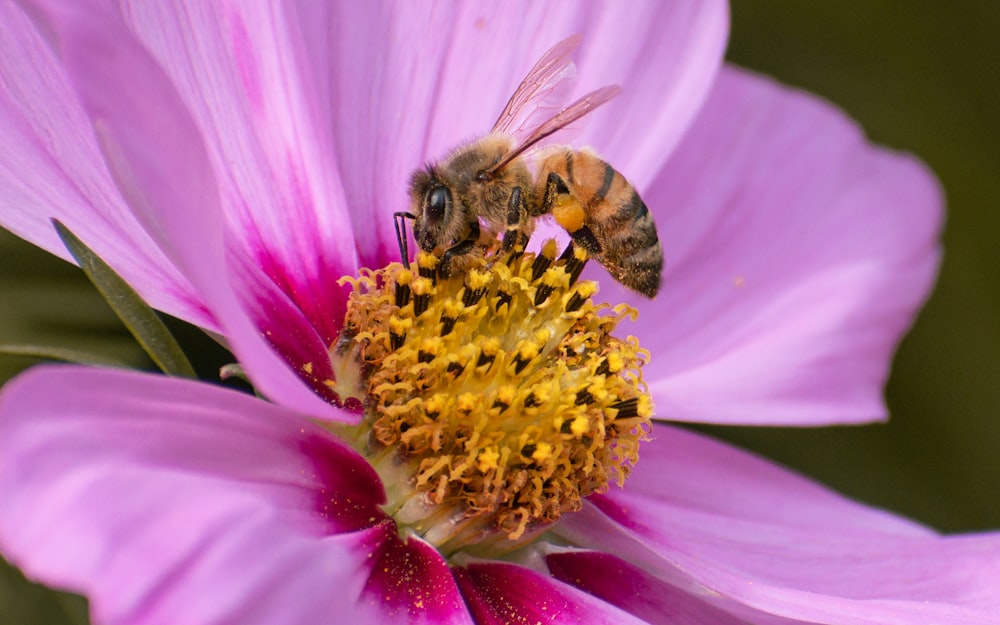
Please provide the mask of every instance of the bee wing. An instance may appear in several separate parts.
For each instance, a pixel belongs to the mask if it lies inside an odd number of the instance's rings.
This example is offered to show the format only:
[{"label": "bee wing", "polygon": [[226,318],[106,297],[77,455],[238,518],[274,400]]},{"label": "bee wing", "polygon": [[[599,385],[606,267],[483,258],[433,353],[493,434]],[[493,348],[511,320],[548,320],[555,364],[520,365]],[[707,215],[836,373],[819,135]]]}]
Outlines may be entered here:
[{"label": "bee wing", "polygon": [[534,129],[508,154],[496,165],[491,170],[496,171],[500,170],[515,158],[540,141],[584,116],[615,97],[622,91],[618,85],[609,85],[591,92],[572,103]]},{"label": "bee wing", "polygon": [[566,100],[576,74],[574,65],[570,57],[583,38],[579,35],[573,35],[559,42],[545,52],[516,89],[493,126],[492,131],[517,136],[525,131],[538,125],[536,120],[539,115],[559,106]]}]

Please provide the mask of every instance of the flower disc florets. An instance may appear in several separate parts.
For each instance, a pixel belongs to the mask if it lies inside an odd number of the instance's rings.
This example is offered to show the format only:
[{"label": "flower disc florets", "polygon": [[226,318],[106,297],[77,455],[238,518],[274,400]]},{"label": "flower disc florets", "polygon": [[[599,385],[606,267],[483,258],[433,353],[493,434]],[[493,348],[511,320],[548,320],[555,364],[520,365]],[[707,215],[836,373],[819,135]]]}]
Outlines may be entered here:
[{"label": "flower disc florets", "polygon": [[587,257],[575,247],[557,261],[552,240],[537,254],[497,255],[474,261],[467,271],[447,278],[438,275],[438,257],[421,253],[414,269],[397,264],[348,280],[353,287],[342,337],[330,352],[333,359],[361,371],[358,390],[365,409],[364,423],[351,434],[383,478],[389,495],[389,511],[399,524],[448,552],[470,547],[501,549],[516,546],[567,513],[581,508],[583,497],[606,490],[610,481],[622,485],[638,458],[638,444],[649,432],[652,407],[640,371],[648,356],[633,337],[621,340],[611,334],[622,318],[636,314],[630,307],[593,304],[596,283],[575,281]]}]

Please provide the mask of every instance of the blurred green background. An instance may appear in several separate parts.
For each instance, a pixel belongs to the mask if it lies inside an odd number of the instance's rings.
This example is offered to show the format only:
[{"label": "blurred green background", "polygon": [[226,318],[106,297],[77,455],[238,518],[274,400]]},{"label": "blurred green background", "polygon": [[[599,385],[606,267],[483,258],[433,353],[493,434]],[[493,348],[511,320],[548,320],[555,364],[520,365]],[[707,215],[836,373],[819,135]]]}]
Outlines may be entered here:
[{"label": "blurred green background", "polygon": [[[959,2],[735,0],[729,60],[829,98],[860,121],[874,141],[919,154],[940,175],[949,199],[949,217],[944,239],[946,254],[936,292],[900,349],[888,390],[892,421],[883,425],[820,429],[701,428],[794,467],[855,498],[902,513],[946,532],[1000,528],[1000,223],[1000,36],[1000,3],[989,0]],[[146,359],[77,269],[0,232],[0,342],[39,342],[97,351],[135,365],[146,366]],[[24,584],[15,571],[0,568],[0,624],[84,623],[80,601]],[[33,363],[23,358],[0,357],[0,380]],[[221,361],[214,351],[200,365],[208,372]]]}]

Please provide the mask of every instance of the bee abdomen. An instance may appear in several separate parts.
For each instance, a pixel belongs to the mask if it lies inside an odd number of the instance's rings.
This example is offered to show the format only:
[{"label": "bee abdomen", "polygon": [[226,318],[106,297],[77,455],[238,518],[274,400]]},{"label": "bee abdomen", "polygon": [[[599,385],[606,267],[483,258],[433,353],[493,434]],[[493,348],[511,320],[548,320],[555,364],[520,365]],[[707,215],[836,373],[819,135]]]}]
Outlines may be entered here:
[{"label": "bee abdomen", "polygon": [[663,252],[652,216],[637,192],[622,178],[622,182],[629,186],[625,192],[609,198],[610,208],[614,212],[602,230],[601,244],[603,255],[602,261],[614,278],[624,285],[649,297],[655,296],[660,285],[663,262]]}]

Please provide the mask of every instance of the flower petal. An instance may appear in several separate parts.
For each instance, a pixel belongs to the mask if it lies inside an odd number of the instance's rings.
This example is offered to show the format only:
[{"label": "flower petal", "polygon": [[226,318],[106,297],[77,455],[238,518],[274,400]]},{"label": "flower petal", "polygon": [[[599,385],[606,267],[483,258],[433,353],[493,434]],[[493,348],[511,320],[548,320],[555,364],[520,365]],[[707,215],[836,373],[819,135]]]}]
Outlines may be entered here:
[{"label": "flower petal", "polygon": [[[159,65],[125,28],[121,20],[97,0],[63,3],[56,0],[23,0],[58,57],[93,126],[106,163],[123,197],[151,237],[197,288],[236,355],[261,391],[282,403],[324,418],[353,417],[333,411],[304,385],[272,349],[252,323],[232,289],[225,269],[224,222],[213,170],[201,134],[180,96]],[[123,82],[130,86],[126,91],[119,88]]]},{"label": "flower petal", "polygon": [[1000,576],[1000,534],[939,537],[916,525],[847,500],[740,451],[681,430],[659,426],[656,441],[644,448],[643,461],[625,490],[590,499],[594,505],[560,523],[555,530],[565,538],[589,548],[609,552],[692,595],[713,597],[713,605],[750,621],[759,612],[812,623],[842,624],[912,623],[914,618],[939,623],[990,623],[1000,607],[1000,591],[994,581]]},{"label": "flower petal", "polygon": [[747,622],[712,606],[710,597],[696,597],[670,585],[610,554],[586,551],[555,553],[546,556],[545,561],[554,577],[601,599],[653,624],[674,625],[741,625]]},{"label": "flower petal", "polygon": [[[628,297],[641,311],[635,332],[654,355],[646,373],[660,418],[721,423],[812,425],[872,420],[886,416],[881,393],[893,349],[930,289],[940,257],[937,242],[942,216],[942,195],[932,175],[915,159],[869,145],[856,125],[823,101],[736,69],[723,71],[698,119],[644,197],[655,213],[667,260],[663,286],[655,303]],[[604,297],[614,302],[622,290],[605,280]]]},{"label": "flower petal", "polygon": [[71,257],[57,235],[50,220],[58,218],[121,274],[152,306],[211,330],[220,329],[190,283],[161,251],[132,214],[106,170],[92,127],[68,81],[44,40],[24,13],[14,3],[0,3],[0,124],[5,133],[0,148],[0,220],[10,231],[70,261]]},{"label": "flower petal", "polygon": [[495,625],[507,623],[545,623],[575,625],[580,623],[637,624],[646,623],[594,597],[520,566],[504,563],[476,563],[464,568],[455,568],[455,577],[476,623]]},{"label": "flower petal", "polygon": [[[721,58],[727,27],[726,3],[713,0],[706,2],[635,2],[625,11],[602,2],[585,2],[557,5],[524,1],[499,3],[444,3],[336,2],[327,40],[331,46],[330,94],[340,177],[355,219],[354,230],[363,264],[376,267],[398,258],[390,215],[408,206],[405,181],[429,159],[442,159],[458,142],[485,135],[524,76],[545,50],[571,34],[581,34],[580,67],[587,89],[621,81],[637,93],[635,100],[616,102],[592,116],[588,139],[617,155],[634,153],[637,137],[648,137],[637,150],[640,156],[663,153],[680,136],[704,93]],[[664,114],[651,117],[654,108]]]},{"label": "flower petal", "polygon": [[8,385],[0,396],[0,543],[4,554],[36,579],[89,594],[96,622],[119,623],[183,622],[316,623],[338,614],[364,619],[378,612],[361,599],[371,546],[381,534],[368,527],[381,516],[382,489],[369,464],[306,419],[246,395],[198,383],[142,374],[71,367],[44,367],[23,375]]},{"label": "flower petal", "polygon": [[317,89],[317,70],[326,67],[326,57],[312,58],[303,41],[303,30],[317,25],[300,23],[294,5],[285,2],[233,3],[129,2],[122,14],[140,42],[154,55],[174,84],[203,136],[218,182],[222,207],[232,237],[228,249],[262,268],[319,331],[328,345],[333,341],[343,316],[346,291],[336,286],[337,278],[358,272],[355,243],[347,233],[352,219],[342,192],[330,140],[329,104]]},{"label": "flower petal", "polygon": [[379,609],[384,623],[437,623],[472,624],[471,618],[447,563],[433,547],[414,537],[405,542],[399,539],[395,525],[387,522],[383,528],[387,533],[378,552],[372,553],[370,575],[364,589],[362,600]]}]

